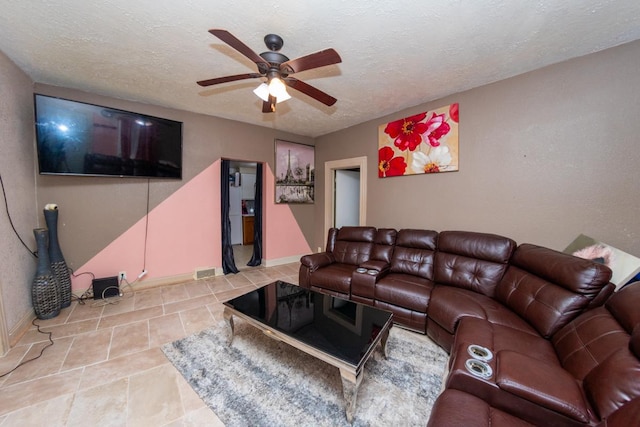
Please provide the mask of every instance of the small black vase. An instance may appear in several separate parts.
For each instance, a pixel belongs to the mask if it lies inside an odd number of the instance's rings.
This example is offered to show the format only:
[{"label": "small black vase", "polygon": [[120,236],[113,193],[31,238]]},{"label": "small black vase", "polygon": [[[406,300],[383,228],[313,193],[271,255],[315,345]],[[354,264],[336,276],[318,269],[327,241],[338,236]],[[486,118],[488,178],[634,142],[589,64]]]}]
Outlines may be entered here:
[{"label": "small black vase", "polygon": [[69,307],[71,303],[71,282],[68,268],[59,244],[57,231],[58,215],[58,210],[56,205],[52,204],[47,204],[43,212],[49,233],[49,238],[48,253],[52,269],[60,291],[61,301],[61,308]]},{"label": "small black vase", "polygon": [[51,269],[47,248],[48,233],[47,229],[40,228],[33,230],[37,246],[38,260],[35,275],[32,284],[32,302],[36,315],[40,319],[49,319],[55,317],[60,313],[61,307],[61,302],[59,289],[53,273]]}]

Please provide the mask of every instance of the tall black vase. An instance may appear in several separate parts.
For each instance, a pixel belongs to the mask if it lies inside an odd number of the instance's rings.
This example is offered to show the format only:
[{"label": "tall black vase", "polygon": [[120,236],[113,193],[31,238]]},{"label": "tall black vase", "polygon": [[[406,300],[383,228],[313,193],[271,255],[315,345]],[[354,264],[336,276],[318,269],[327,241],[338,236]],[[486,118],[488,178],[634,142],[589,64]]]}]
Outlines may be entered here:
[{"label": "tall black vase", "polygon": [[59,244],[57,231],[58,211],[56,204],[47,204],[43,212],[49,233],[49,240],[48,253],[51,264],[51,268],[56,279],[60,291],[61,299],[61,308],[69,307],[71,303],[71,282],[68,268]]},{"label": "tall black vase", "polygon": [[56,280],[51,268],[47,248],[48,230],[43,228],[33,230],[37,246],[38,259],[35,276],[32,282],[32,302],[36,315],[40,319],[49,319],[55,317],[60,313],[61,307],[61,301],[59,289],[57,285]]}]

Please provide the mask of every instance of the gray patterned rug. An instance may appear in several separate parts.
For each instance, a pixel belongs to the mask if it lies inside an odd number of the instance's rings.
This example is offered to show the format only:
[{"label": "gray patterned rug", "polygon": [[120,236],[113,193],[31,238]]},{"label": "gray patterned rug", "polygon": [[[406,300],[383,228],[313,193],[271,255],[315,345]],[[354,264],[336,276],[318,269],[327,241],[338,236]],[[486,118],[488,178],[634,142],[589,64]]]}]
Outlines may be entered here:
[{"label": "gray patterned rug", "polygon": [[[227,346],[228,327],[222,322],[215,327],[163,346],[163,352],[205,402],[227,426],[347,426],[339,370],[284,343],[273,340],[236,317],[236,332],[232,346]],[[378,347],[365,366],[364,377],[358,393],[353,426],[425,426],[433,403],[439,393],[448,355],[425,336],[394,327],[391,332],[387,347],[389,359],[385,359]]]}]

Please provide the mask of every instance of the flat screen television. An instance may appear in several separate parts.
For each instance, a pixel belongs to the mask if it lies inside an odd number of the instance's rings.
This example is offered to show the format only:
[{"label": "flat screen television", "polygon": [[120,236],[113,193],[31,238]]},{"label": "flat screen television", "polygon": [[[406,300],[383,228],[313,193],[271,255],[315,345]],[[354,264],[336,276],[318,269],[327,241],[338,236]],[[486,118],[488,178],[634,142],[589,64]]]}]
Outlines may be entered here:
[{"label": "flat screen television", "polygon": [[182,122],[91,104],[38,94],[34,95],[35,109],[37,153],[40,174],[159,178],[182,179]]}]

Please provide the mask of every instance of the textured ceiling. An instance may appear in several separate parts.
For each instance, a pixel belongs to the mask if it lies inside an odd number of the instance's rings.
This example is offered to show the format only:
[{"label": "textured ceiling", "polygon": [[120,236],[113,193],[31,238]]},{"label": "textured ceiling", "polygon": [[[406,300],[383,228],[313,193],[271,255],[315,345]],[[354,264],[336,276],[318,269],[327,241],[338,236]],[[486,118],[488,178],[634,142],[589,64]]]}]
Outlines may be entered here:
[{"label": "textured ceiling", "polygon": [[[234,1],[202,0],[42,0],[28,1],[0,0],[0,49],[36,82],[82,90],[99,94],[222,117],[315,137],[451,94],[640,38],[640,0],[472,0],[374,0],[370,1],[344,0]],[[292,89],[292,99],[278,105],[277,114],[261,114],[261,101],[251,92],[260,83],[257,78],[205,88],[195,85],[198,80],[256,71],[256,65],[208,33],[209,28],[226,29],[258,53],[267,50],[262,40],[266,33],[277,33],[285,39],[282,52],[291,59],[331,47],[340,53],[343,63],[298,73],[294,76],[338,98],[336,105],[328,107]]]}]

